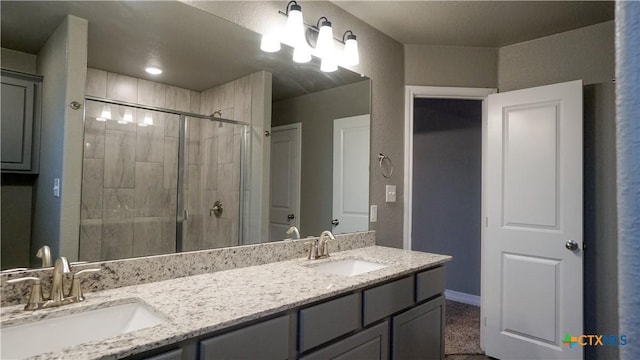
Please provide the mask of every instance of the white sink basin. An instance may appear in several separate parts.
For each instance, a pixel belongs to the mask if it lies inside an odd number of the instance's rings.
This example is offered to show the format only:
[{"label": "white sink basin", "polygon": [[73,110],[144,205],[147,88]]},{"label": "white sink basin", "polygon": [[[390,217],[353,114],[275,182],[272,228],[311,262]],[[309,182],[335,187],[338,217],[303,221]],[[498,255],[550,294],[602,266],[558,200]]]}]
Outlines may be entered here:
[{"label": "white sink basin", "polygon": [[310,268],[321,272],[344,276],[353,276],[388,267],[387,265],[356,259],[343,259],[345,260],[340,260],[328,262],[318,265],[313,266]]},{"label": "white sink basin", "polygon": [[2,327],[1,332],[1,359],[20,359],[44,353],[59,351],[64,348],[96,340],[104,339],[137,330],[161,324],[167,321],[164,317],[155,313],[142,303],[136,302],[131,302],[82,312],[44,319],[14,326]]}]

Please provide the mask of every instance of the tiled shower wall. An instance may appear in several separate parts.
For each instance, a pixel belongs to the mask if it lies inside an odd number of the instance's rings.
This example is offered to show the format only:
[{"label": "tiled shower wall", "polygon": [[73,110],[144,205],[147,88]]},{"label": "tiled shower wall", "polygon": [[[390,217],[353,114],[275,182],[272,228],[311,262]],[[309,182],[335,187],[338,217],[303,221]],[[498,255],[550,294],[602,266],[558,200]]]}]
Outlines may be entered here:
[{"label": "tiled shower wall", "polygon": [[[185,250],[195,250],[239,245],[241,160],[241,146],[243,126],[196,119],[187,119],[187,144],[186,202],[190,212],[190,220],[187,225],[187,234],[185,242]],[[200,113],[210,115],[217,111],[221,111],[220,116],[227,119],[250,122],[251,118],[251,78],[248,76],[201,92]],[[221,201],[224,212],[218,217],[214,216],[212,209],[216,201]]]},{"label": "tiled shower wall", "polygon": [[[148,127],[138,127],[135,122],[142,121],[147,111],[133,109],[134,124],[119,124],[115,121],[99,122],[94,119],[101,114],[103,103],[87,101],[85,126],[80,243],[80,260],[89,261],[151,255],[175,251],[179,117],[171,114],[152,112],[154,124]],[[241,142],[243,126],[187,117],[185,193],[185,204],[189,212],[183,250],[195,250],[238,245],[240,218],[239,214],[241,163]],[[220,110],[223,118],[251,122],[251,76],[245,77],[202,92],[195,91],[90,68],[87,74],[86,94],[90,96],[208,115]],[[223,214],[217,218],[210,210],[218,199],[224,206]],[[122,116],[126,108],[111,105],[113,117]]]}]

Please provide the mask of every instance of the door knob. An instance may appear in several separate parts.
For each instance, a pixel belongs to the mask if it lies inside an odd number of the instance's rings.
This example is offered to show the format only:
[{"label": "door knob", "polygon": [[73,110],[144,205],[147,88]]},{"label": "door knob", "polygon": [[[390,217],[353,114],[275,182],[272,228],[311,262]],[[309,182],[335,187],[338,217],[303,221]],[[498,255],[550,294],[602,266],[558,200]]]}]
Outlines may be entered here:
[{"label": "door knob", "polygon": [[569,250],[573,251],[578,250],[578,244],[576,241],[572,240],[568,240],[565,244],[565,247]]},{"label": "door knob", "polygon": [[333,219],[331,222],[332,225],[334,226],[338,226],[340,222],[339,221],[338,219]]},{"label": "door knob", "polygon": [[293,214],[288,214],[287,217],[288,220],[292,220],[295,219],[295,215],[292,213]]}]

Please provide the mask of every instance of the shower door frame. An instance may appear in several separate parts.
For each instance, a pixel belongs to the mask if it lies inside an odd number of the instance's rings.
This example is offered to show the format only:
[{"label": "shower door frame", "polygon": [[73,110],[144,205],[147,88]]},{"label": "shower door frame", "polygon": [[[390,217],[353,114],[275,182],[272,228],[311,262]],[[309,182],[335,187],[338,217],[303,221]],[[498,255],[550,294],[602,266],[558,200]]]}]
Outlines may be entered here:
[{"label": "shower door frame", "polygon": [[[179,116],[179,140],[178,163],[177,198],[176,221],[176,234],[175,253],[183,252],[183,242],[185,234],[185,229],[184,225],[188,218],[188,212],[185,206],[185,195],[184,191],[185,183],[185,152],[187,144],[186,141],[186,121],[187,117],[221,122],[235,125],[239,125],[250,128],[250,123],[218,117],[211,115],[205,115],[184,111],[153,106],[139,104],[93,96],[85,95],[85,109],[87,100],[113,105],[124,106],[144,110],[166,113]],[[241,157],[240,176],[238,239],[238,245],[243,244],[243,223],[245,187],[245,173],[248,160],[244,158],[250,153],[247,148],[251,145],[246,142],[250,139],[245,128],[241,133],[240,159]],[[85,117],[83,113],[83,122]]]}]

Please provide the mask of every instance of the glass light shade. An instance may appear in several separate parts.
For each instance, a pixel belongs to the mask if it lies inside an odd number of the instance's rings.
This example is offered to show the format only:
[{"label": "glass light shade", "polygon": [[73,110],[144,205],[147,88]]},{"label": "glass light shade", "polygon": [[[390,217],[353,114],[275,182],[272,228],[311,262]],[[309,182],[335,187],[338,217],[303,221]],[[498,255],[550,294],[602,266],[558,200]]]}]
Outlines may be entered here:
[{"label": "glass light shade", "polygon": [[103,122],[112,119],[111,110],[109,106],[104,104],[102,112],[100,117],[96,118],[97,121],[99,121]]},{"label": "glass light shade", "polygon": [[322,72],[333,72],[337,70],[338,68],[336,61],[334,56],[327,56],[321,60],[321,64],[320,68]]},{"label": "glass light shade", "polygon": [[152,75],[158,75],[163,73],[162,69],[156,67],[150,66],[151,67],[146,67],[145,70],[148,73]]},{"label": "glass light shade", "polygon": [[127,124],[133,122],[132,110],[125,110],[124,116],[123,116],[122,120],[118,121],[119,124]]},{"label": "glass light shade", "polygon": [[293,60],[298,63],[306,63],[310,61],[311,61],[311,49],[305,44],[300,45],[302,46],[297,46],[294,50],[293,56]]},{"label": "glass light shade", "polygon": [[306,40],[305,39],[305,33],[303,21],[303,17],[300,6],[294,4],[289,11],[286,25],[285,29],[286,43],[295,48],[304,44]]},{"label": "glass light shade", "polygon": [[273,33],[267,33],[262,36],[260,48],[262,51],[269,52],[276,52],[280,50],[281,49],[281,45],[279,39],[278,41],[278,36]]},{"label": "glass light shade", "polygon": [[152,126],[153,124],[153,119],[151,115],[152,114],[147,113],[144,118],[143,124],[146,126]]},{"label": "glass light shade", "polygon": [[359,65],[359,56],[357,40],[355,39],[347,39],[345,43],[343,59],[343,63],[348,66],[355,65]]},{"label": "glass light shade", "polygon": [[323,58],[333,55],[333,34],[332,30],[331,23],[325,20],[322,24],[319,30],[319,33],[316,48],[319,57]]}]

